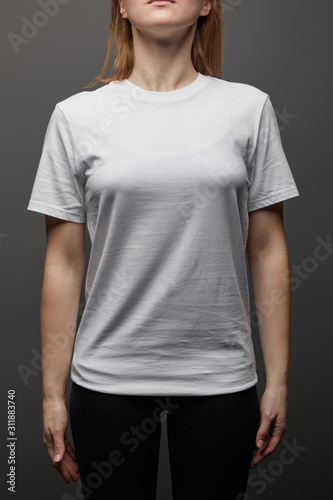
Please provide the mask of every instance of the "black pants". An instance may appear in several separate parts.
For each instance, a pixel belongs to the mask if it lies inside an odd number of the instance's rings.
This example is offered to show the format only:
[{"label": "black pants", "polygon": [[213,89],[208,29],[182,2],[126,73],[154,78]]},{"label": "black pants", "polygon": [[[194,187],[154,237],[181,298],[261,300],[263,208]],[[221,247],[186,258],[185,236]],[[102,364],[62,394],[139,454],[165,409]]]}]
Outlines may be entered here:
[{"label": "black pants", "polygon": [[256,386],[234,393],[203,396],[150,396],[109,394],[89,390],[73,382],[69,402],[69,413],[74,446],[78,461],[80,480],[80,499],[99,500],[156,500],[156,493],[161,422],[166,420],[173,496],[173,500],[217,500],[243,500],[250,470],[250,463],[255,447],[255,439],[260,421],[260,409]]}]

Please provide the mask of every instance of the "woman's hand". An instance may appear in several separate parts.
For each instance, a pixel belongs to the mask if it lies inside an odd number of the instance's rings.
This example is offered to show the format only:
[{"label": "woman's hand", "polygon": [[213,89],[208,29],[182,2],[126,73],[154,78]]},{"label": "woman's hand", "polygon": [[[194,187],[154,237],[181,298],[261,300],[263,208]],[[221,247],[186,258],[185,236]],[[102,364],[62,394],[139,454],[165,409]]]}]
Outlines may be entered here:
[{"label": "woman's hand", "polygon": [[256,444],[257,448],[254,453],[250,466],[253,468],[268,455],[272,453],[276,448],[287,428],[287,384],[277,384],[275,385],[266,385],[265,391],[262,397],[260,405],[261,417],[261,423],[256,436]]},{"label": "woman's hand", "polygon": [[52,463],[67,483],[72,479],[77,482],[79,471],[75,452],[68,440],[66,434],[66,430],[68,423],[68,413],[65,399],[55,399],[43,398],[43,440],[51,459]]}]

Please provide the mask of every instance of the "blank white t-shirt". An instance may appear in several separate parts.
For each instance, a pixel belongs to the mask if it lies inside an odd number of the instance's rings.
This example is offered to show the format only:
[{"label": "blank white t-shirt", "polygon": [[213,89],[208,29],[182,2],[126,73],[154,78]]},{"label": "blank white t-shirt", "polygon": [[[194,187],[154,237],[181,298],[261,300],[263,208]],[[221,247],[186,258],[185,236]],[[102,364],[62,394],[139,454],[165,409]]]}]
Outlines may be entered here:
[{"label": "blank white t-shirt", "polygon": [[28,209],[77,223],[86,223],[91,241],[91,250],[85,284],[85,307],[75,340],[71,371],[72,380],[83,387],[106,393],[142,395],[210,395],[240,391],[255,385],[258,379],[251,335],[249,291],[246,268],[246,252],[249,212],[299,195],[282,146],[276,115],[268,94],[251,85],[223,80],[199,73],[196,80],[182,88],[167,92],[144,90],[127,80],[115,81],[95,90],[77,93],[56,104],[48,125]]}]

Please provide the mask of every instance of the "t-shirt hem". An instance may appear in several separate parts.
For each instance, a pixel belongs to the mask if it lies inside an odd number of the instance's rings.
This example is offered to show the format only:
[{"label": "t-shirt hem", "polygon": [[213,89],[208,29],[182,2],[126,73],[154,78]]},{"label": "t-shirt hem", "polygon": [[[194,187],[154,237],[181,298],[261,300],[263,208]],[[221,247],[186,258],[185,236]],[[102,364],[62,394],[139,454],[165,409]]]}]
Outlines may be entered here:
[{"label": "t-shirt hem", "polygon": [[[90,383],[85,380],[83,380],[75,374],[71,373],[71,381],[82,387],[90,390],[108,394],[155,396],[199,396],[225,394],[242,391],[252,387],[257,384],[258,380],[257,373],[251,381],[241,384],[218,389],[213,389],[209,386],[204,386],[198,387],[194,390],[186,390],[180,388],[176,391],[171,389],[166,391],[161,388],[159,391],[157,383],[155,385],[156,389],[150,391],[146,389],[143,390],[139,388],[137,383],[133,382],[133,389],[129,390],[121,386],[110,386],[94,384]],[[129,386],[128,381],[125,387]]]},{"label": "t-shirt hem", "polygon": [[61,209],[36,202],[30,202],[26,210],[28,210],[52,216],[72,222],[82,223],[86,221],[85,216],[75,215]]},{"label": "t-shirt hem", "polygon": [[272,195],[269,195],[263,198],[257,200],[248,204],[248,212],[282,201],[299,196],[298,189],[294,188],[286,190],[280,191]]}]

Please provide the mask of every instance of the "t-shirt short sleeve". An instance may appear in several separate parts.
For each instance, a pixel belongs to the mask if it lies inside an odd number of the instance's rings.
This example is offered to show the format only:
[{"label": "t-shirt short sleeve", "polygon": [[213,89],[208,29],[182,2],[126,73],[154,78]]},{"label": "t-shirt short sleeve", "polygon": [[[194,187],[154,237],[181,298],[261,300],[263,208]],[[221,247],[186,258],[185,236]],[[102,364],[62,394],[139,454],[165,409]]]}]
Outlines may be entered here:
[{"label": "t-shirt short sleeve", "polygon": [[39,163],[27,210],[38,212],[69,221],[82,223],[86,221],[86,216],[84,208],[84,186],[77,172],[75,162],[75,153],[73,139],[68,121],[57,103],[51,116],[47,127]]},{"label": "t-shirt short sleeve", "polygon": [[256,145],[250,168],[250,179],[248,197],[248,212],[294,197],[300,196],[285,154],[283,148],[276,115],[269,96],[267,94],[261,113]]}]

